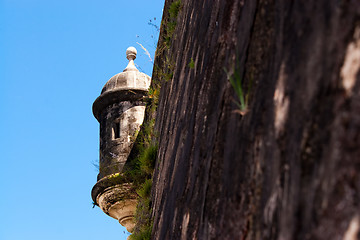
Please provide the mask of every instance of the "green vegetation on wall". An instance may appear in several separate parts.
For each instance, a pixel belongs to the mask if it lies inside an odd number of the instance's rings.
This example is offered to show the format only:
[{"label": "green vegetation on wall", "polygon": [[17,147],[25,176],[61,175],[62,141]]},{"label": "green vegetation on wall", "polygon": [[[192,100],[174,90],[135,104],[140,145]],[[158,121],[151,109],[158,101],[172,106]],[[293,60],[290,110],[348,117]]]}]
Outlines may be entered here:
[{"label": "green vegetation on wall", "polygon": [[236,94],[238,99],[235,102],[239,109],[239,113],[244,116],[249,110],[249,94],[251,90],[252,86],[252,78],[248,83],[247,89],[244,89],[243,82],[243,80],[240,74],[240,69],[235,67],[234,72],[235,73],[230,74],[225,68],[224,71],[226,72],[228,79],[234,90]]},{"label": "green vegetation on wall", "polygon": [[135,215],[135,227],[133,233],[130,237],[131,240],[145,240],[151,238],[152,225],[151,193],[153,173],[156,161],[158,151],[157,136],[154,129],[156,111],[159,100],[161,85],[167,82],[173,78],[173,74],[175,67],[175,63],[169,52],[172,43],[175,37],[175,32],[178,15],[181,9],[181,0],[175,0],[164,12],[164,16],[161,25],[161,30],[158,45],[156,50],[154,68],[152,76],[152,80],[147,99],[148,104],[146,110],[144,122],[135,141],[128,167],[128,172],[132,177],[138,198],[138,203]]},{"label": "green vegetation on wall", "polygon": [[181,1],[179,0],[175,1],[170,5],[168,12],[169,14],[168,20],[165,23],[166,29],[166,33],[165,42],[168,47],[170,47],[171,44],[171,40],[175,31],[177,23],[177,20],[178,14],[181,8]]},{"label": "green vegetation on wall", "polygon": [[173,78],[175,66],[175,62],[174,57],[170,55],[169,51],[172,45],[172,43],[176,37],[175,32],[178,20],[178,15],[182,8],[180,0],[175,0],[177,1],[172,2],[166,11],[164,11],[164,16],[161,25],[161,31],[158,44],[156,51],[155,56],[156,57],[161,59],[160,63],[156,61],[154,65],[153,75],[159,79],[159,83],[164,81],[167,82]]},{"label": "green vegetation on wall", "polygon": [[[130,239],[136,240],[141,239],[150,239],[152,226],[151,215],[151,197],[152,178],[156,160],[158,148],[154,131],[154,118],[148,118],[142,126],[134,145],[132,153],[133,159],[129,159],[129,164],[126,169],[127,173],[131,175],[131,177],[134,181],[135,190],[138,197],[138,202],[135,217],[135,221],[136,225],[132,235],[130,235]],[[156,108],[154,101],[151,101],[147,109],[147,116],[152,116]]]},{"label": "green vegetation on wall", "polygon": [[194,69],[195,67],[195,63],[192,57],[188,65],[188,66],[190,69]]}]

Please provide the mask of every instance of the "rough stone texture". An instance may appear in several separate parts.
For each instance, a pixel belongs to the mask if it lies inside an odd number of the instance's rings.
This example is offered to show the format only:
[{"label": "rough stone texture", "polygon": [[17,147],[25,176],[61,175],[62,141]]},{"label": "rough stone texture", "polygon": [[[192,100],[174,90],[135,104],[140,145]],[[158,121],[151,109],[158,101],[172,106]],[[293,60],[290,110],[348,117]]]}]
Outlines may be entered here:
[{"label": "rough stone texture", "polygon": [[129,63],[124,71],[112,77],[104,86],[99,97],[95,101],[93,105],[93,111],[94,115],[100,124],[100,143],[99,172],[96,183],[92,190],[92,198],[95,204],[99,206],[106,214],[116,219],[131,232],[134,226],[133,216],[134,217],[137,200],[136,194],[131,191],[132,187],[131,183],[126,183],[123,177],[122,171],[130,153],[140,127],[144,119],[146,102],[145,97],[151,82],[150,77],[145,74],[138,71],[133,63],[136,56],[136,48],[130,47],[126,52]]},{"label": "rough stone texture", "polygon": [[146,101],[144,100],[151,82],[151,78],[147,75],[138,71],[134,65],[134,61],[137,52],[134,47],[129,47],[126,52],[129,63],[123,72],[117,74],[108,80],[104,86],[99,97],[95,101],[93,105],[93,111],[94,115],[100,124],[100,145],[99,170],[98,181],[107,176],[121,172],[129,155],[137,133],[144,119]]},{"label": "rough stone texture", "polygon": [[[154,220],[153,239],[351,239],[358,239],[360,208],[360,9],[360,2],[356,0],[343,1],[327,0],[306,1],[236,0],[182,0],[182,8],[177,19],[177,25],[168,56],[175,62],[173,78],[162,85],[156,123],[159,140],[159,153],[155,170],[152,197]],[[249,95],[249,111],[245,116],[240,115],[234,102],[237,98],[227,78],[224,68],[230,72],[239,71],[246,87],[250,80],[254,83]],[[164,15],[166,19],[168,8],[173,0],[165,1]],[[164,55],[154,63],[163,67]],[[193,69],[188,66],[192,58],[195,64]]]},{"label": "rough stone texture", "polygon": [[134,214],[136,209],[137,201],[137,196],[133,194],[132,195],[128,194],[131,188],[131,184],[124,183],[126,184],[116,185],[108,188],[101,194],[97,195],[96,201],[103,212],[110,216],[119,221],[120,224],[126,228],[128,232],[132,232],[134,228],[135,224],[133,220]]},{"label": "rough stone texture", "polygon": [[[126,162],[134,142],[136,135],[139,130],[144,118],[145,108],[145,102],[139,100],[137,101],[125,101],[113,104],[108,106],[105,111],[102,112],[100,119],[100,160],[99,164],[100,170],[98,177],[98,180],[108,175],[121,172]],[[118,139],[114,137],[116,129],[119,133]],[[118,129],[114,126],[118,123]]]}]

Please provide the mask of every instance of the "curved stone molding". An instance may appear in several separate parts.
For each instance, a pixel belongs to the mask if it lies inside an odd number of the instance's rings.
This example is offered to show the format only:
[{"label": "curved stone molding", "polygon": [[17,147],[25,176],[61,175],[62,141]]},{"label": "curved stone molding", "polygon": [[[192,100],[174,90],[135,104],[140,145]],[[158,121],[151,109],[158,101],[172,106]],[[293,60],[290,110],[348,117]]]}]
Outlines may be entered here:
[{"label": "curved stone molding", "polygon": [[117,185],[105,189],[105,191],[98,195],[97,194],[96,200],[98,204],[102,211],[115,219],[122,225],[126,228],[128,232],[132,232],[135,225],[134,222],[134,215],[136,208],[137,202],[136,198],[136,194],[131,193],[131,185],[127,183],[123,183],[125,184]]}]

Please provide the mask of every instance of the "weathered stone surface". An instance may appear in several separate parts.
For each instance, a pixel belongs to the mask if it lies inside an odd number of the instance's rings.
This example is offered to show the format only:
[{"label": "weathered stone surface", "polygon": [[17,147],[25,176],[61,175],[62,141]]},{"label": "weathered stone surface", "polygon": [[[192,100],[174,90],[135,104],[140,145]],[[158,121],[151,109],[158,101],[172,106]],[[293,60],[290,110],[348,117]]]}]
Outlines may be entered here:
[{"label": "weathered stone surface", "polygon": [[131,232],[134,227],[133,219],[135,211],[137,199],[137,195],[131,187],[131,183],[126,183],[121,173],[131,151],[133,144],[144,118],[146,104],[144,98],[149,88],[151,79],[145,74],[138,71],[133,63],[136,56],[136,48],[130,47],[126,52],[129,63],[125,70],[111,78],[105,85],[101,92],[101,94],[95,101],[93,105],[93,112],[100,124],[100,151],[98,180],[92,190],[92,196],[94,203],[100,207],[107,214],[116,219]]},{"label": "weathered stone surface", "polygon": [[[137,131],[139,130],[144,118],[145,106],[145,102],[137,100],[139,101],[124,101],[110,105],[102,113],[100,119],[100,163],[99,161],[100,172],[98,176],[98,180],[107,175],[121,172],[124,165],[128,157],[135,139]],[[115,131],[117,131],[118,136],[115,137]],[[117,130],[114,125],[118,124]]]},{"label": "weathered stone surface", "polygon": [[[182,0],[169,57],[174,61],[174,77],[162,86],[156,124],[159,137],[159,158],[155,169],[153,191],[154,239],[355,239],[359,232],[360,174],[360,72],[359,68],[360,30],[360,2],[356,1],[319,0],[315,1],[261,0],[256,1]],[[246,92],[250,80],[253,84],[249,97],[249,112],[241,117],[234,102],[237,98],[228,80],[224,68],[229,72],[238,71],[243,80]],[[156,59],[155,65],[163,67],[165,56]],[[172,1],[166,1],[164,11],[165,16]],[[194,68],[189,67],[192,58],[194,62]]]},{"label": "weathered stone surface", "polygon": [[126,184],[116,185],[105,189],[105,191],[98,195],[96,201],[99,205],[103,212],[107,214],[115,219],[119,221],[120,224],[126,228],[128,232],[132,232],[135,225],[133,219],[136,208],[137,202],[136,194],[129,194],[131,188],[131,184],[124,183]]},{"label": "weathered stone surface", "polygon": [[151,78],[147,75],[138,71],[133,63],[136,56],[136,49],[133,47],[129,47],[126,52],[129,63],[124,71],[112,77],[104,86],[99,97],[95,101],[93,105],[93,112],[100,124],[100,155],[98,180],[116,173],[120,173],[128,157],[137,132],[139,130],[144,118],[145,106],[146,104],[143,98],[147,92],[151,82]]}]

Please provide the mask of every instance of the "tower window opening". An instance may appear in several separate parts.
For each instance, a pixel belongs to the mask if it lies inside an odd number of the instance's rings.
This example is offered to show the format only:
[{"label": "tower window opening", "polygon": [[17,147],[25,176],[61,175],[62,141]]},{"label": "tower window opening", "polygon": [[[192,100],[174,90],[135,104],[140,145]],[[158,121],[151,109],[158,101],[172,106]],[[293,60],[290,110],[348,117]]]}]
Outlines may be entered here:
[{"label": "tower window opening", "polygon": [[120,122],[115,122],[113,128],[113,139],[117,139],[120,138]]}]

